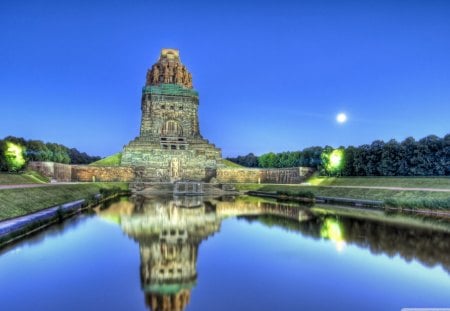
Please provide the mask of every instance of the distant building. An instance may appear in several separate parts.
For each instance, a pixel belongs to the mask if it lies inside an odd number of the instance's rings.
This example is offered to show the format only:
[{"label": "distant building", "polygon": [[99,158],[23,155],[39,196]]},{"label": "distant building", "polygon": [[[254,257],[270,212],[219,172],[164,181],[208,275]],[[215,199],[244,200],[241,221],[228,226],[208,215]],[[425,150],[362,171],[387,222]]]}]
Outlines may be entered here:
[{"label": "distant building", "polygon": [[201,136],[199,129],[198,113],[199,97],[192,84],[192,75],[180,61],[179,51],[174,49],[162,49],[159,59],[148,71],[145,85],[142,92],[142,101],[141,106],[142,116],[139,136],[124,147],[122,155],[121,165],[134,167],[142,179],[148,181],[173,181],[182,179],[199,180],[205,180],[215,175],[216,168],[221,159],[221,151]]}]

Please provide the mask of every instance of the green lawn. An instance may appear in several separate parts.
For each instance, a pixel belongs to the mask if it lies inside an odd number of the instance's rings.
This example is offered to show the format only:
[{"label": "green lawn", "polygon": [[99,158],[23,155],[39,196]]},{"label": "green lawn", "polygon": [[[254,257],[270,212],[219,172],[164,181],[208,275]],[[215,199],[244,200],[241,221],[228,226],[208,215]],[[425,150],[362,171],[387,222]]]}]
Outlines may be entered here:
[{"label": "green lawn", "polygon": [[62,185],[38,187],[33,188],[9,189],[0,190],[0,220],[16,217],[24,215],[57,205],[81,199],[86,199],[91,197],[99,192],[101,188],[106,189],[110,189],[114,187],[119,187],[124,190],[128,189],[128,184],[124,183],[83,183],[85,184]]},{"label": "green lawn", "polygon": [[312,185],[319,186],[371,186],[394,187],[425,188],[435,188],[450,189],[450,177],[318,177],[314,176],[307,181]]},{"label": "green lawn", "polygon": [[122,155],[122,153],[120,152],[104,158],[95,162],[88,164],[91,166],[120,166]]},{"label": "green lawn", "polygon": [[380,189],[343,188],[333,188],[317,186],[285,185],[272,184],[268,185],[260,184],[236,184],[237,190],[242,190],[277,191],[286,191],[290,192],[303,191],[310,191],[316,196],[322,196],[359,199],[374,200],[379,200],[388,203],[392,206],[398,207],[419,208],[446,209],[450,209],[450,192],[413,191],[388,190]]},{"label": "green lawn", "polygon": [[29,170],[23,173],[17,174],[19,173],[0,173],[0,185],[21,184],[25,184],[44,183],[49,182],[48,178],[45,177],[34,171]]}]

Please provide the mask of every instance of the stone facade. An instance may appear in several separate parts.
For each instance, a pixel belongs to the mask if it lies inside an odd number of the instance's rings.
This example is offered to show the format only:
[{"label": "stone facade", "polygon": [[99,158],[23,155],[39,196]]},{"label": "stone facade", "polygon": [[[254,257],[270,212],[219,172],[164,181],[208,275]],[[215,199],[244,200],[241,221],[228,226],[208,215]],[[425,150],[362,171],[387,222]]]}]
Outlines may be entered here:
[{"label": "stone facade", "polygon": [[114,182],[112,181],[130,182],[134,180],[135,175],[133,167],[100,167],[84,165],[77,165],[63,164],[52,162],[30,162],[27,167],[49,178],[61,182],[78,182],[76,181],[85,182]]},{"label": "stone facade", "polygon": [[95,181],[100,182],[115,182],[113,181],[122,182],[131,182],[135,177],[134,173],[134,169],[130,167],[99,167],[83,165],[73,165],[72,168],[72,181],[91,182]]},{"label": "stone facade", "polygon": [[202,137],[199,130],[198,111],[199,99],[198,94],[193,88],[191,75],[185,66],[181,63],[178,50],[168,49],[163,49],[157,63],[148,70],[146,84],[143,89],[142,93],[141,110],[142,116],[141,120],[140,135],[123,148],[121,165],[137,167],[139,177],[146,181],[172,181],[185,179],[194,180],[204,180],[208,178],[209,172],[216,169],[221,158],[221,151]]},{"label": "stone facade", "polygon": [[311,176],[314,171],[312,168],[304,167],[294,167],[292,168],[279,168],[273,169],[251,168],[218,168],[216,178],[218,182],[223,183],[265,183],[288,184],[292,184],[304,182],[307,178]]}]

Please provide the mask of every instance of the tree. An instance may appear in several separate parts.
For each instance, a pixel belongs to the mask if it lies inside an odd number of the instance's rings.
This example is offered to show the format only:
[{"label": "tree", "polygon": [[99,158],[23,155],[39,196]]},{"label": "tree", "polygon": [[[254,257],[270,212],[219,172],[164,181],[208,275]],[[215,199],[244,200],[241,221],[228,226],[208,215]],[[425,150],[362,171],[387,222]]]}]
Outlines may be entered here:
[{"label": "tree", "polygon": [[354,164],[354,155],[356,148],[352,146],[350,146],[345,149],[344,154],[344,161],[342,171],[342,175],[345,176],[353,176],[355,175]]},{"label": "tree", "polygon": [[66,163],[66,164],[70,163],[70,158],[66,147],[62,145],[54,143],[47,143],[46,145],[49,150],[50,150],[51,154],[51,161],[59,163]]},{"label": "tree", "polygon": [[6,171],[13,172],[17,172],[21,170],[25,166],[26,162],[25,153],[25,146],[14,142],[9,140],[5,140],[1,149],[4,156],[4,161],[2,165]]},{"label": "tree", "polygon": [[259,163],[260,167],[267,168],[275,167],[276,159],[277,158],[275,154],[276,153],[271,152],[270,153],[264,154],[259,157]]},{"label": "tree", "polygon": [[381,159],[380,158],[379,171],[380,175],[385,176],[395,176],[399,169],[401,157],[400,159],[400,145],[394,138],[382,146]]},{"label": "tree", "polygon": [[326,146],[323,151],[321,156],[322,162],[323,171],[326,175],[331,176],[340,176],[344,167],[344,154],[345,152],[343,147],[337,148],[339,149],[334,149],[330,146]]},{"label": "tree", "polygon": [[47,147],[45,143],[39,140],[30,140],[26,142],[27,149],[27,153],[26,151],[27,156],[30,161],[50,161],[51,159],[52,154],[50,150]]}]

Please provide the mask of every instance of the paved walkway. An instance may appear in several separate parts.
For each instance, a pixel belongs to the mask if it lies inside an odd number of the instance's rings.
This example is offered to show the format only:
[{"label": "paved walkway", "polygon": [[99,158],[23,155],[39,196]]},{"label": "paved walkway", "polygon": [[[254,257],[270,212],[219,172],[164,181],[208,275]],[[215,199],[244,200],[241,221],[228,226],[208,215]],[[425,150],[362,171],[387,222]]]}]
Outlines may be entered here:
[{"label": "paved walkway", "polygon": [[56,183],[49,183],[29,184],[16,184],[0,185],[0,190],[7,189],[26,188],[45,187],[62,185],[73,184],[77,184],[80,182],[58,182]]}]

